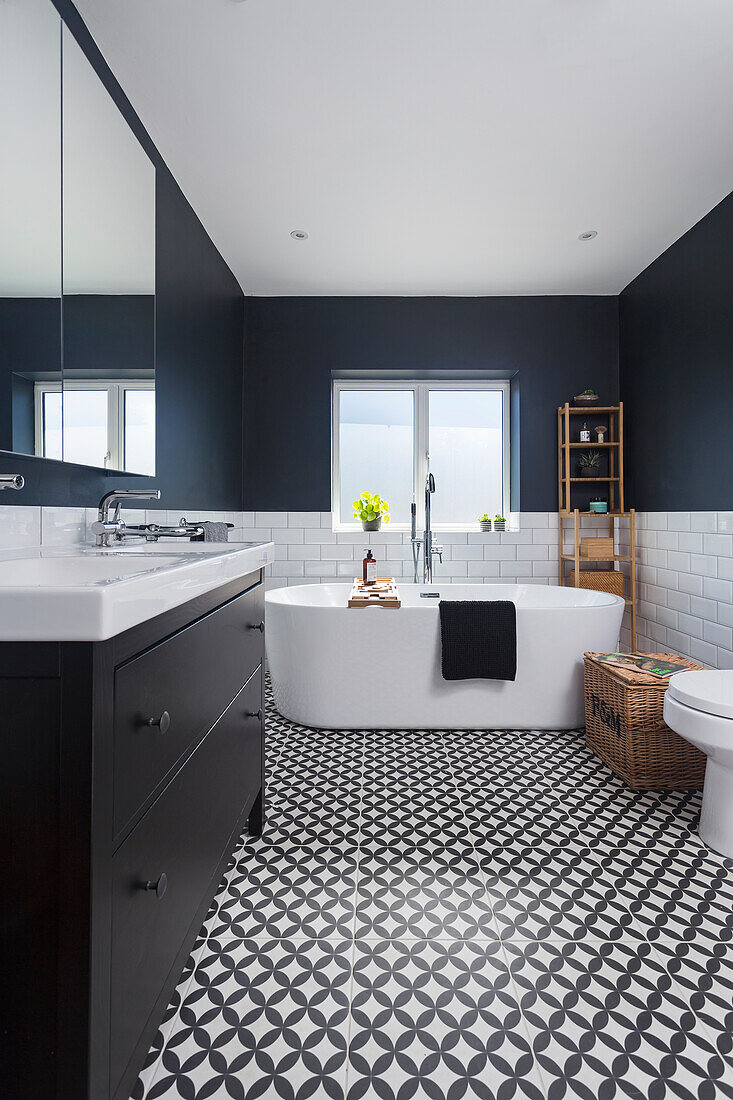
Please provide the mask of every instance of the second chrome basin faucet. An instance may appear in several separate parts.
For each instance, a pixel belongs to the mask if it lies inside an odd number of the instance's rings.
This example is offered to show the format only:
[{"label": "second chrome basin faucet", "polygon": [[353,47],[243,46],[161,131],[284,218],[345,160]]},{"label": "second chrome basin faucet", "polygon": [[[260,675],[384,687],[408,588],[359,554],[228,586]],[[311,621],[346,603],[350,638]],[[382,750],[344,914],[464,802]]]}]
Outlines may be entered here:
[{"label": "second chrome basin faucet", "polygon": [[[98,518],[91,526],[91,531],[96,535],[96,546],[109,548],[128,539],[144,540],[149,543],[158,541],[161,537],[167,538],[204,540],[204,525],[199,522],[189,523],[183,516],[177,525],[172,526],[155,523],[128,524],[123,521],[120,514],[122,501],[131,499],[144,500],[149,499],[159,500],[161,496],[160,490],[154,489],[149,490],[124,489],[110,491],[102,497],[98,509]],[[110,508],[114,503],[115,509],[110,518]]]}]

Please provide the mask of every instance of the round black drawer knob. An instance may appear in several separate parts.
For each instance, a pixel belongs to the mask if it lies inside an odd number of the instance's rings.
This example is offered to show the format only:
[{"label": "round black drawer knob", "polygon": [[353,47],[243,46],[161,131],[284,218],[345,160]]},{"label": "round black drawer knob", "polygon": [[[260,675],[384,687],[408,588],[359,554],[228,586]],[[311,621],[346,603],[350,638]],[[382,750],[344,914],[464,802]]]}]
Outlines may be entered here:
[{"label": "round black drawer knob", "polygon": [[147,725],[151,727],[158,727],[161,733],[164,734],[169,730],[171,723],[171,719],[168,711],[164,710],[158,718],[149,718],[147,721]]},{"label": "round black drawer knob", "polygon": [[250,629],[254,630],[258,630],[262,633],[265,629],[265,625],[264,621],[261,621],[257,624],[250,624]]},{"label": "round black drawer knob", "polygon": [[259,721],[261,721],[263,716],[263,712],[261,708],[256,711],[248,712],[244,713],[246,718],[255,718]]},{"label": "round black drawer knob", "polygon": [[157,899],[161,899],[164,895],[167,889],[167,877],[165,873],[161,873],[158,879],[154,881],[150,880],[146,881],[144,889],[147,891],[154,891]]}]

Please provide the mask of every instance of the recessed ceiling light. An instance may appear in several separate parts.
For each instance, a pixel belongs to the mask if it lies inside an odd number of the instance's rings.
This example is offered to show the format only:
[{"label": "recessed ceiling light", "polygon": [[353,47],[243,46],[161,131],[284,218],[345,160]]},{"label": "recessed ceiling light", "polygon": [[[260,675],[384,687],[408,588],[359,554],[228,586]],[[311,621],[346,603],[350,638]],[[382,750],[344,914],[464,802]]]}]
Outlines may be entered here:
[{"label": "recessed ceiling light", "polygon": [[309,238],[308,232],[304,230],[294,230],[290,232],[291,239],[292,238],[299,241],[306,240]]},{"label": "recessed ceiling light", "polygon": [[578,239],[581,241],[587,241],[595,238],[599,235],[596,230],[588,230],[580,233]]}]

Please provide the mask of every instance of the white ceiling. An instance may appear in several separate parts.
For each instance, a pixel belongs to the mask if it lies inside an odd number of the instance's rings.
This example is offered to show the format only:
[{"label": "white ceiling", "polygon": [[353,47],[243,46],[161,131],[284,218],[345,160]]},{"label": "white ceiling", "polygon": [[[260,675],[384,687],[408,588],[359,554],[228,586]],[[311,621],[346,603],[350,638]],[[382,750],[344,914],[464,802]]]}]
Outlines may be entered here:
[{"label": "white ceiling", "polygon": [[[247,294],[508,294],[615,293],[733,189],[733,0],[153,0],[75,0],[82,15],[185,193]],[[308,242],[291,241],[289,231],[307,229]],[[596,240],[581,244],[578,233],[596,228]]]}]

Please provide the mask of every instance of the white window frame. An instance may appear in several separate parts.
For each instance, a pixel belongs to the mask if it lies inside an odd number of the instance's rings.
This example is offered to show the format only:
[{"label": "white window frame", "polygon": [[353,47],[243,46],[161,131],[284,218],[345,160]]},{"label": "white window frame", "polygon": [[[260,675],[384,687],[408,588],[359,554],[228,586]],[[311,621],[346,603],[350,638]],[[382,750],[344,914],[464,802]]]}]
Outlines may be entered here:
[{"label": "white window frame", "polygon": [[[352,532],[361,530],[360,524],[352,518],[348,521],[340,515],[340,454],[339,439],[340,417],[340,394],[346,391],[380,391],[393,390],[413,393],[414,415],[413,491],[417,505],[417,524],[419,529],[424,523],[424,486],[429,467],[429,427],[428,418],[429,392],[438,390],[461,391],[498,391],[502,393],[502,514],[508,517],[510,501],[510,383],[509,379],[493,380],[452,380],[447,379],[418,381],[406,379],[400,381],[371,379],[334,380],[332,387],[332,485],[331,489],[332,527],[335,532]],[[454,524],[432,524],[435,531],[476,531],[480,529],[478,522],[458,526]],[[410,531],[410,523],[398,524],[393,522],[388,526],[391,531]]]},{"label": "white window frame", "polygon": [[44,457],[44,431],[43,398],[45,393],[61,393],[76,390],[99,390],[107,392],[108,400],[107,420],[108,424],[108,451],[103,468],[121,471],[125,471],[124,433],[125,394],[127,390],[155,390],[155,381],[150,379],[122,379],[100,380],[67,379],[62,382],[36,382],[34,386],[35,450],[37,456]]}]

